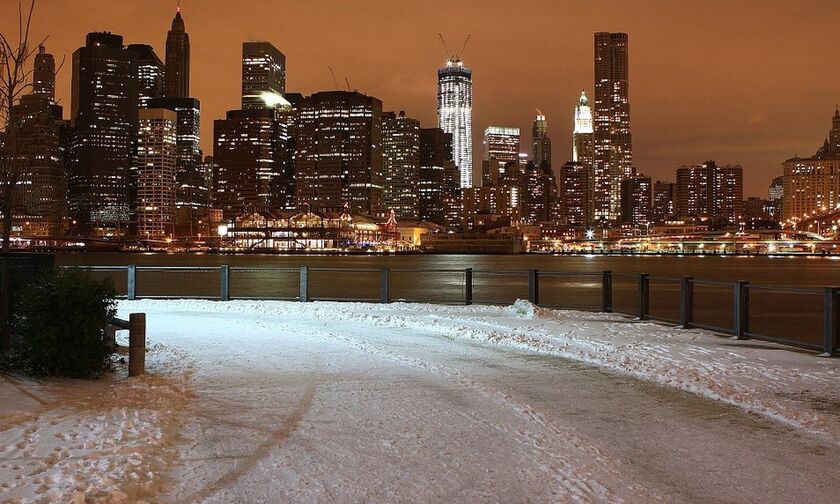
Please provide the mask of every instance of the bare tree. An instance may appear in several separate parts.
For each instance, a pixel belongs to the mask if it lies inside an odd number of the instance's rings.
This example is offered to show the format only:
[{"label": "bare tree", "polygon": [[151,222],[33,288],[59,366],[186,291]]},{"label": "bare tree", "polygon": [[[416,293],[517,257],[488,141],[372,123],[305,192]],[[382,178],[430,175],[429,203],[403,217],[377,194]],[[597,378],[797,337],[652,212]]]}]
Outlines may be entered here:
[{"label": "bare tree", "polygon": [[18,100],[32,88],[31,76],[33,69],[29,63],[36,50],[46,39],[37,44],[30,44],[30,30],[36,0],[29,0],[28,5],[24,5],[24,0],[18,0],[18,29],[17,34],[0,33],[0,118],[5,126],[5,133],[0,152],[0,213],[2,213],[2,250],[3,254],[2,269],[0,273],[0,351],[7,351],[11,345],[9,322],[10,306],[10,272],[8,256],[12,226],[14,193],[26,164],[20,155],[18,138],[19,120],[12,113],[13,107]]}]

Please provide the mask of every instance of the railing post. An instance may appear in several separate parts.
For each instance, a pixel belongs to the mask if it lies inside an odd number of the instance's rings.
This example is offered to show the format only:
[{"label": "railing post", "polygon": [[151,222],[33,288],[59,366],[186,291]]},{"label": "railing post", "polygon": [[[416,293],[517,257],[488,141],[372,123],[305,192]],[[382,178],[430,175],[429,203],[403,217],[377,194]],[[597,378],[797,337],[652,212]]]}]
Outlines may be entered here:
[{"label": "railing post", "polygon": [[380,303],[390,303],[389,284],[389,268],[385,267],[380,269]]},{"label": "railing post", "polygon": [[300,269],[299,298],[300,302],[306,302],[310,301],[309,296],[309,266],[301,266]]},{"label": "railing post", "polygon": [[613,310],[612,281],[613,282],[612,271],[602,271],[602,312],[611,313]]},{"label": "railing post", "polygon": [[471,305],[473,301],[473,268],[466,268],[464,272],[465,283],[464,298],[465,305]]},{"label": "railing post", "polygon": [[734,331],[736,339],[748,339],[747,333],[749,332],[749,281],[736,281],[734,288]]},{"label": "railing post", "polygon": [[229,265],[221,265],[220,268],[220,301],[229,301],[229,276],[230,272]]},{"label": "railing post", "polygon": [[129,317],[129,376],[135,376],[144,374],[145,370],[145,349],[146,319],[144,313],[132,313]]},{"label": "railing post", "polygon": [[826,287],[824,290],[824,341],[823,348],[825,357],[834,355],[840,343],[840,288],[836,287]]},{"label": "railing post", "polygon": [[538,270],[529,270],[528,275],[529,285],[528,289],[529,297],[529,301],[535,305],[539,304],[539,274]]},{"label": "railing post", "polygon": [[128,300],[136,300],[136,265],[129,265],[127,271],[127,296],[126,296]]},{"label": "railing post", "polygon": [[684,328],[690,327],[693,321],[694,303],[694,288],[693,277],[687,276],[681,277],[680,288],[680,325]]},{"label": "railing post", "polygon": [[640,273],[638,276],[638,300],[637,315],[640,320],[645,320],[648,318],[649,310],[649,296],[650,292],[649,287],[649,274],[645,273]]}]

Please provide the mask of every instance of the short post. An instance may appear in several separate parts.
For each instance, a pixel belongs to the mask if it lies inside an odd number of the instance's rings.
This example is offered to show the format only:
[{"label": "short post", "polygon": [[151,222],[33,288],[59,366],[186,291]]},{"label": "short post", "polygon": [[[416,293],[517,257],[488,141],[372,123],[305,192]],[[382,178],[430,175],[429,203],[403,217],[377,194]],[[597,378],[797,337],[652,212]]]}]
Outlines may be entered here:
[{"label": "short post", "polygon": [[301,266],[300,269],[300,274],[299,301],[302,302],[310,302],[309,293],[309,266]]},{"label": "short post", "polygon": [[538,270],[533,269],[528,271],[528,289],[529,301],[535,305],[539,304],[539,274]]},{"label": "short post", "polygon": [[647,320],[649,313],[649,302],[650,296],[649,281],[649,274],[645,273],[640,273],[638,276],[638,300],[637,315],[640,320]]},{"label": "short post", "polygon": [[137,376],[145,373],[145,348],[146,326],[146,319],[144,313],[132,313],[129,317],[129,376]]},{"label": "short post", "polygon": [[687,276],[681,277],[680,286],[680,325],[684,328],[689,328],[693,322],[694,302],[694,288],[693,277]]},{"label": "short post", "polygon": [[828,356],[833,356],[840,345],[840,288],[836,287],[826,287],[824,290],[824,334],[823,355]]},{"label": "short post", "polygon": [[466,268],[464,274],[465,282],[464,299],[465,305],[471,305],[473,301],[473,268]]},{"label": "short post", "polygon": [[221,265],[220,268],[220,301],[229,301],[229,284],[230,270],[229,265]]},{"label": "short post", "polygon": [[389,284],[389,268],[385,267],[380,269],[380,303],[390,303]]},{"label": "short post", "polygon": [[129,265],[127,271],[127,300],[136,300],[136,265]]},{"label": "short post", "polygon": [[748,339],[747,333],[749,332],[749,281],[736,281],[734,287],[734,330],[736,339]]},{"label": "short post", "polygon": [[613,305],[612,286],[613,280],[612,271],[602,271],[602,312],[609,313],[613,311]]}]

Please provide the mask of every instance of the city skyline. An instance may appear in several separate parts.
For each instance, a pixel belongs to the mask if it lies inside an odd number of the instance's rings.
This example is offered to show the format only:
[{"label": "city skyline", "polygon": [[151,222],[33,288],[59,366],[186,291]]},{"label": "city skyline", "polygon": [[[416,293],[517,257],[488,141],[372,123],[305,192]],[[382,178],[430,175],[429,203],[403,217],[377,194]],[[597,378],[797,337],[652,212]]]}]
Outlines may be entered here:
[{"label": "city skyline", "polygon": [[[232,1],[183,2],[182,10],[193,52],[190,95],[202,100],[202,130],[211,131],[213,121],[235,107],[239,98],[241,43],[248,40],[265,40],[277,46],[288,58],[288,91],[307,94],[336,87],[327,67],[333,65],[341,83],[345,76],[353,88],[381,99],[386,110],[404,110],[427,128],[436,124],[435,88],[436,72],[447,56],[436,35],[441,32],[455,53],[468,33],[473,35],[462,57],[474,73],[473,147],[478,149],[484,129],[494,123],[529,129],[536,107],[546,115],[550,138],[569,138],[572,126],[568,111],[582,88],[592,95],[592,33],[605,30],[626,32],[630,36],[633,116],[633,156],[636,169],[657,179],[672,180],[675,168],[704,158],[745,166],[745,196],[766,196],[767,185],[781,172],[781,160],[811,152],[814,138],[825,134],[819,123],[824,111],[839,100],[829,83],[838,81],[840,71],[822,64],[818,49],[828,44],[829,11],[837,8],[826,2],[808,2],[805,6],[768,3],[762,6],[762,26],[752,26],[755,7],[738,3],[723,17],[716,16],[724,4],[708,3],[679,12],[662,2],[639,2],[655,10],[608,4],[589,6],[531,2],[532,8],[505,18],[512,28],[531,26],[515,39],[501,46],[490,36],[498,19],[485,20],[463,3],[447,7],[449,14],[465,18],[460,32],[448,31],[427,9],[415,5],[370,3],[338,15],[320,6],[289,5],[281,15],[273,16],[268,2],[254,2],[253,13],[239,10]],[[82,45],[87,31],[108,30],[123,36],[126,44],[151,44],[159,56],[165,54],[165,40],[175,9],[175,1],[126,2],[118,5],[88,0],[89,9],[73,9],[59,2],[44,2],[35,17],[36,35],[50,35],[46,48],[60,60]],[[305,36],[307,27],[317,22],[327,27],[347,18],[348,45]],[[789,15],[810,21],[785,28],[791,37],[806,26],[808,34],[795,48],[777,45],[775,33]],[[69,63],[60,70],[56,87],[59,103],[69,108]],[[553,155],[557,165],[572,157],[568,143],[555,141]],[[654,23],[635,10],[656,12],[657,18],[670,19],[667,27]],[[213,28],[222,17],[232,25],[221,33]],[[204,153],[211,152],[212,139],[202,135]],[[377,43],[376,38],[393,36],[394,44]],[[393,71],[381,73],[381,61],[387,61]],[[707,36],[712,26],[719,35]],[[798,99],[779,100],[785,94]],[[761,58],[761,67],[750,63]]]}]

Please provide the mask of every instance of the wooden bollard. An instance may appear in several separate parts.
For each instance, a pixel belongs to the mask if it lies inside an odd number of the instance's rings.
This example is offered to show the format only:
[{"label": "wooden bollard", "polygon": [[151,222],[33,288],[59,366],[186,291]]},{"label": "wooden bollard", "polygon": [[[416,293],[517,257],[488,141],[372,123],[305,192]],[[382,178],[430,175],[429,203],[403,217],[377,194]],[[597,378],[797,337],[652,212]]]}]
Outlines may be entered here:
[{"label": "wooden bollard", "polygon": [[146,321],[144,313],[134,313],[129,315],[129,376],[137,376],[145,373],[145,353]]}]

